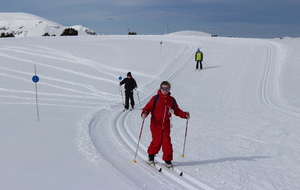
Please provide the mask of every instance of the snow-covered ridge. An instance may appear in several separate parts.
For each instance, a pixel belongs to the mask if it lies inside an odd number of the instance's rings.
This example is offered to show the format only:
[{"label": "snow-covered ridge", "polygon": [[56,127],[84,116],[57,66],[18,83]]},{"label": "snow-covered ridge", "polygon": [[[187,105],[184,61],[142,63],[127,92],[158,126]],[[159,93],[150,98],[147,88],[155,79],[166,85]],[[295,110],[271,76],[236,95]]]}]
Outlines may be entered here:
[{"label": "snow-covered ridge", "polygon": [[171,35],[177,35],[192,36],[211,36],[211,34],[203,32],[198,31],[194,31],[186,30],[185,31],[181,31],[168,34]]},{"label": "snow-covered ridge", "polygon": [[78,25],[66,27],[62,25],[46,19],[32,14],[24,13],[6,13],[0,12],[0,33],[13,33],[15,37],[41,36],[46,33],[47,33],[52,36],[53,35],[58,36],[62,33],[65,28],[73,28],[77,30],[78,30],[78,35],[96,35],[96,33],[92,30],[85,27],[81,25]]}]

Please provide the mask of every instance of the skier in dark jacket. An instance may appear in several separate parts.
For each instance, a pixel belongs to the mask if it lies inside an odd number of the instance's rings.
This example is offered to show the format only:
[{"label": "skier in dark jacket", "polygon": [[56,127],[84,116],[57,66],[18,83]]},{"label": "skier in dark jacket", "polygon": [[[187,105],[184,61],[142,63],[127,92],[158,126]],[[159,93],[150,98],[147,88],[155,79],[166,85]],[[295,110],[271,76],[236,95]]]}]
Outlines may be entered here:
[{"label": "skier in dark jacket", "polygon": [[202,70],[202,66],[203,54],[200,50],[199,47],[195,55],[196,66],[196,70],[198,70],[199,66],[200,63],[200,70]]},{"label": "skier in dark jacket", "polygon": [[135,102],[134,101],[133,95],[133,91],[136,87],[137,89],[137,84],[134,78],[132,77],[131,72],[128,72],[127,74],[127,78],[125,78],[120,82],[120,86],[124,84],[125,84],[125,107],[124,107],[127,111],[129,108],[129,100],[130,98],[131,109],[134,109]]},{"label": "skier in dark jacket", "polygon": [[152,97],[142,110],[141,118],[146,118],[151,112],[151,119],[150,128],[152,135],[152,140],[148,148],[148,152],[149,156],[148,160],[148,164],[154,165],[154,157],[159,151],[162,146],[163,155],[162,159],[165,161],[168,168],[172,168],[173,166],[171,161],[173,160],[173,151],[170,134],[171,129],[170,124],[170,118],[172,113],[181,118],[189,119],[190,117],[189,113],[181,110],[178,106],[175,99],[171,96],[170,89],[170,83],[167,81],[163,81],[160,86],[160,88],[155,96]]}]

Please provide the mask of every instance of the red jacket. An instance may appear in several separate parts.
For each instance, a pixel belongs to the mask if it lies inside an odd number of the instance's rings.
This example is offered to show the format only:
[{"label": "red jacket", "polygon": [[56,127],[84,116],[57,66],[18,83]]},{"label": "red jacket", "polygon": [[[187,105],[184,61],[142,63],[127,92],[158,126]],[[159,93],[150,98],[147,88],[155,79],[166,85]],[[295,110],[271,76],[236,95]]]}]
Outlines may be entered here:
[{"label": "red jacket", "polygon": [[[151,125],[158,126],[166,127],[170,127],[170,122],[171,112],[172,112],[177,116],[181,117],[182,118],[186,118],[187,113],[181,110],[178,106],[175,99],[171,96],[171,92],[167,95],[162,94],[160,90],[158,90],[157,95],[153,96],[143,109],[141,114],[145,113],[147,114],[151,113]],[[159,96],[155,105],[154,106],[155,98],[158,94]]]}]

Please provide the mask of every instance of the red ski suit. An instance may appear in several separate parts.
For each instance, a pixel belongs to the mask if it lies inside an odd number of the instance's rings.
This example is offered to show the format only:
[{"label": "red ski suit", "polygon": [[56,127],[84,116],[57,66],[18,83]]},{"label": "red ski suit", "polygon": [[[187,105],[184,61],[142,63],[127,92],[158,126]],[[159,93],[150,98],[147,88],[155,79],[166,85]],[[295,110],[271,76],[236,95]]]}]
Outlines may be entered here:
[{"label": "red ski suit", "polygon": [[[148,114],[151,113],[151,117],[150,128],[152,135],[152,140],[148,148],[148,154],[154,155],[158,153],[162,146],[163,155],[162,159],[165,161],[169,161],[173,160],[173,150],[171,142],[170,131],[170,119],[172,110],[175,115],[182,118],[186,118],[187,112],[182,111],[178,106],[175,99],[172,97],[170,92],[166,95],[162,94],[159,89],[157,95],[153,96],[150,100],[145,106],[142,111],[142,115],[144,113]],[[156,100],[155,104],[155,98],[158,94],[160,96]]]}]

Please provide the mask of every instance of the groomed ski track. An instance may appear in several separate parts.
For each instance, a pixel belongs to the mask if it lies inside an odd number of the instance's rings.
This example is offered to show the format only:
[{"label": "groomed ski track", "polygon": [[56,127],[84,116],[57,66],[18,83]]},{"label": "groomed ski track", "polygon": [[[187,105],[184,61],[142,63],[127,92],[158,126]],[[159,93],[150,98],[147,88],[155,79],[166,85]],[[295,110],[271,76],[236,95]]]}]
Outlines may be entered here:
[{"label": "groomed ski track", "polygon": [[[136,110],[123,112],[119,104],[111,107],[111,110],[107,109],[101,110],[93,120],[89,123],[89,134],[96,148],[106,160],[131,181],[141,189],[196,189],[204,189],[209,190],[213,188],[184,173],[184,176],[179,176],[175,171],[171,171],[166,168],[163,168],[161,173],[144,163],[147,159],[147,145],[143,144],[140,144],[135,162],[133,162],[137,146],[138,138],[137,131],[133,131],[132,125],[133,125],[132,121],[138,121],[136,117],[140,117],[140,104],[144,106],[153,94],[150,95],[142,98],[139,104],[137,96],[135,99],[136,103]],[[179,60],[176,66],[172,65],[164,74],[167,80],[171,81],[178,76],[178,74],[186,70],[186,68],[193,60],[193,54],[191,55],[195,48],[195,46],[190,46],[186,44],[186,49],[178,58],[189,55],[187,59],[183,59],[183,64]],[[150,87],[155,94],[158,84],[162,81],[154,81]],[[143,133],[148,133],[145,131],[149,130],[149,124],[145,121]],[[156,161],[163,163],[162,159],[157,157]],[[107,148],[107,142],[114,143]],[[134,125],[141,126],[141,123],[134,123]],[[150,179],[146,181],[140,179]]]},{"label": "groomed ski track", "polygon": [[[1,80],[1,142],[1,187],[8,189],[128,189],[170,189],[273,190],[300,190],[300,131],[299,126],[300,120],[299,61],[300,39],[259,39],[166,35],[138,35],[134,36],[120,35],[90,37],[13,38],[1,40],[0,54],[1,62],[0,71]],[[184,174],[181,178],[177,173],[163,169],[162,174],[144,163],[147,158],[146,150],[151,139],[149,124],[150,117],[146,119],[135,164],[133,161],[142,122],[140,109],[156,92],[162,80],[169,80],[173,86],[171,92],[182,110],[191,112],[184,159],[180,157],[182,153],[186,120],[173,116],[171,134],[174,152],[173,165]],[[118,77],[126,75],[129,70],[138,81],[138,91],[134,92],[136,103],[135,110],[123,113]],[[195,71],[194,53],[199,46],[204,53],[204,70]],[[37,121],[36,96],[32,78],[35,66],[39,77],[38,90],[40,121]],[[161,152],[155,159],[161,163]]]},{"label": "groomed ski track", "polygon": [[[174,166],[184,172],[184,176],[180,177],[174,172],[163,169],[162,174],[156,171],[144,163],[147,158],[147,141],[143,140],[145,138],[149,139],[149,118],[146,119],[142,135],[142,140],[136,158],[137,162],[133,163],[135,153],[142,122],[140,115],[140,104],[142,108],[154,93],[155,94],[158,86],[162,79],[172,81],[180,81],[180,74],[185,76],[193,70],[190,65],[194,65],[193,54],[198,44],[190,42],[184,42],[184,51],[174,59],[174,64],[167,69],[159,78],[150,82],[146,88],[153,92],[147,95],[143,95],[139,94],[141,102],[139,104],[137,96],[135,97],[136,103],[136,110],[123,112],[121,104],[111,106],[93,114],[90,121],[86,127],[88,128],[88,135],[97,152],[106,159],[109,164],[135,184],[138,188],[143,189],[215,189],[207,183],[190,176],[188,171],[184,170],[183,166]],[[283,114],[298,118],[300,118],[300,114],[281,103],[278,84],[281,61],[285,61],[280,56],[280,52],[282,47],[275,43],[265,40],[254,40],[253,44],[246,44],[238,45],[242,40],[238,40],[233,46],[250,49],[254,46],[260,48],[265,60],[261,60],[256,66],[262,69],[254,69],[262,72],[253,74],[253,77],[257,82],[255,86],[250,86],[248,91],[251,95],[256,94],[256,100],[264,107]],[[201,76],[196,80],[205,81],[212,78],[206,77],[213,69],[219,66],[210,64],[210,69],[204,69],[205,75],[201,72],[196,74]],[[239,68],[234,68],[238,65],[232,64],[232,72],[238,72]],[[190,77],[184,80],[192,80],[195,74],[191,74]],[[264,186],[258,182],[256,188]],[[157,161],[162,162],[158,154]],[[253,72],[253,69],[244,73]],[[209,46],[207,43],[202,46]],[[258,61],[253,58],[253,62]],[[217,81],[209,81],[213,83]]]}]

